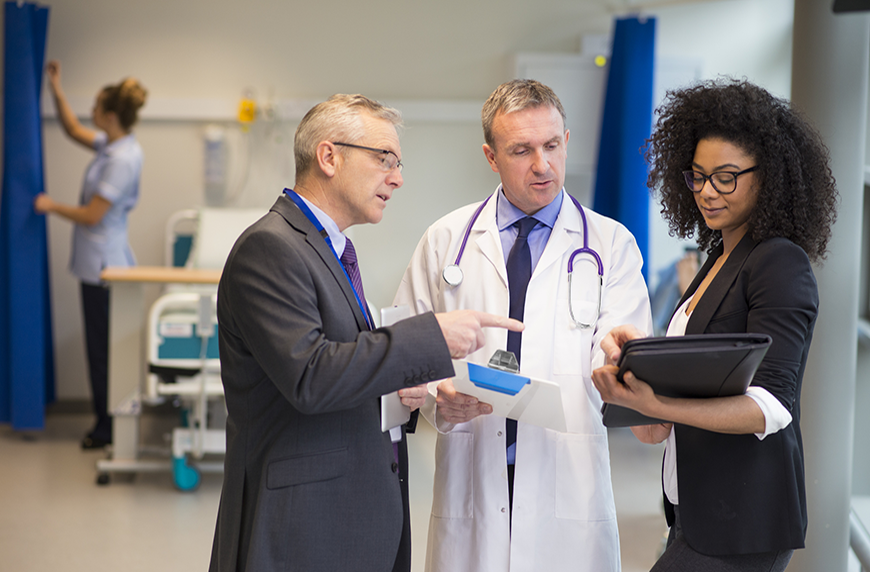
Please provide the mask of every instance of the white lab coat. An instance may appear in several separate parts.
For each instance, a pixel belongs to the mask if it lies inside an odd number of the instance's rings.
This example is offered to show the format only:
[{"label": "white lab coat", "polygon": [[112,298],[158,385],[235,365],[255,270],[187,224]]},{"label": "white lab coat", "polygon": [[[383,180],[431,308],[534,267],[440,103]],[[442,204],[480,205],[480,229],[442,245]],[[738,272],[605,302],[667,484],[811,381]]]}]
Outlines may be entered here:
[{"label": "white lab coat", "polygon": [[[589,231],[589,246],[599,253],[605,270],[602,307],[594,330],[577,328],[569,318],[567,272],[569,254],[583,245],[582,218],[570,198],[564,195],[561,210],[544,251],[532,274],[526,297],[521,369],[525,375],[556,381],[561,385],[568,432],[564,433],[518,423],[512,530],[510,520],[503,416],[480,416],[468,423],[454,425],[436,421],[435,382],[423,414],[438,430],[434,490],[425,569],[431,572],[559,572],[615,572],[620,570],[619,542],[610,473],[607,434],[601,420],[602,401],[591,381],[591,370],[605,362],[598,344],[611,327],[630,322],[644,332],[653,331],[647,290],[641,271],[642,259],[633,236],[621,224],[586,209]],[[404,276],[394,303],[410,305],[412,314],[474,309],[507,316],[509,299],[505,260],[496,223],[496,200],[489,200],[474,225],[460,264],[465,278],[458,287],[448,286],[440,276],[443,268],[455,260],[467,224],[478,204],[462,207],[433,224],[423,236]],[[495,351],[506,347],[506,330],[488,329],[485,346],[467,358],[485,365]],[[574,272],[593,272],[588,265],[582,264]]]}]

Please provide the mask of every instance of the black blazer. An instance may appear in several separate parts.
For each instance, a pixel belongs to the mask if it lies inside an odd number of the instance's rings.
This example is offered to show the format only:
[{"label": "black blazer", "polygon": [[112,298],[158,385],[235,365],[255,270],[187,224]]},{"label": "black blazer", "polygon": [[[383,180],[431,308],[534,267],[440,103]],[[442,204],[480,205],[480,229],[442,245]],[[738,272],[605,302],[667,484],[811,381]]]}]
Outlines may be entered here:
[{"label": "black blazer", "polygon": [[453,375],[452,361],[437,321],[430,313],[370,332],[345,274],[323,237],[291,200],[282,195],[267,214],[242,234],[227,259],[218,290],[219,341],[223,382],[228,412],[225,472],[210,568],[212,572],[242,571],[391,570],[399,554],[403,525],[403,505],[390,437],[380,429],[379,396],[402,388]]},{"label": "black blazer", "polygon": [[[800,428],[800,405],[801,385],[818,308],[817,286],[808,258],[802,249],[786,239],[776,238],[757,243],[747,234],[735,248],[696,306],[687,324],[686,334],[747,332],[769,334],[773,341],[751,384],[763,387],[779,400],[792,415],[793,420],[787,427],[761,441],[754,435],[727,435],[676,424],[677,469],[681,524],[686,541],[696,551],[710,555],[730,555],[803,548],[807,523],[802,442]],[[692,295],[723,251],[721,244],[711,254],[680,302]],[[664,498],[669,526],[674,522],[673,506]]]}]

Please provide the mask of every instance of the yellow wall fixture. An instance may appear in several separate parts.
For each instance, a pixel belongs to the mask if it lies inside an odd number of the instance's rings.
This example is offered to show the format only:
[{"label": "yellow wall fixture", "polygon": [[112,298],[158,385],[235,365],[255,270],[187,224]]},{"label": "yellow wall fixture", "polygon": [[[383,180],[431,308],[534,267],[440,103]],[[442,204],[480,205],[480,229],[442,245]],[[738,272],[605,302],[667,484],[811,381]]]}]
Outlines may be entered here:
[{"label": "yellow wall fixture", "polygon": [[253,123],[256,117],[256,104],[250,91],[246,91],[239,104],[238,113],[238,119],[242,126],[243,130],[246,130],[251,123]]}]

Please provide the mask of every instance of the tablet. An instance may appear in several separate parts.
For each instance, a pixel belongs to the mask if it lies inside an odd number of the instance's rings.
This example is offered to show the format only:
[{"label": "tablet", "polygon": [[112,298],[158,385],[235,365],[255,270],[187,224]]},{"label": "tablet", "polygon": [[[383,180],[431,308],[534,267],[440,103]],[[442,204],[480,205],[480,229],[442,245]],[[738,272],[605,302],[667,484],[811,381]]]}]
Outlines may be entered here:
[{"label": "tablet", "polygon": [[[742,333],[738,334],[710,334],[645,338],[626,342],[622,349],[617,377],[621,381],[625,372],[630,371],[638,378],[648,383],[658,395],[673,397],[686,397],[699,398],[738,395],[745,393],[771,342],[771,338],[763,334]],[[643,425],[666,422],[668,420],[654,419],[627,408],[606,403],[602,409],[604,425],[610,427]]]},{"label": "tablet", "polygon": [[[402,404],[398,392],[394,392],[381,397],[381,431],[386,432],[398,427],[408,422],[411,415],[411,411],[409,407]],[[381,327],[391,326],[397,322],[410,317],[410,308],[406,305],[394,306],[381,309]]]}]

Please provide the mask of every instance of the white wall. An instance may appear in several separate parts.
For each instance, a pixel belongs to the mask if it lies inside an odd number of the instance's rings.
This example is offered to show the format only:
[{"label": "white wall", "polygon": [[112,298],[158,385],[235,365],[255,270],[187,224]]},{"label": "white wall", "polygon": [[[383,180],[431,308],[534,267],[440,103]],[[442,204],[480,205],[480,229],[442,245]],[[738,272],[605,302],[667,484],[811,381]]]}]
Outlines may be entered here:
[{"label": "white wall", "polygon": [[[521,52],[578,52],[583,34],[609,34],[615,7],[637,6],[638,2],[607,0],[550,0],[544,4],[504,0],[366,3],[335,0],[308,3],[212,0],[152,0],[148,2],[109,0],[55,0],[51,6],[47,55],[62,61],[65,92],[77,101],[89,101],[102,85],[133,74],[149,89],[153,102],[235,102],[250,88],[260,103],[323,98],[335,92],[360,92],[382,100],[475,103],[478,108],[496,85],[511,78],[514,54]],[[354,229],[368,297],[378,306],[389,304],[407,261],[425,226],[457,206],[484,198],[499,182],[482,157],[479,119],[464,116],[446,121],[409,118],[402,140],[405,186],[393,196],[382,224]],[[658,54],[701,59],[704,76],[743,75],[785,97],[790,83],[792,0],[722,0],[678,3],[649,11],[658,18]],[[162,264],[163,225],[170,212],[203,204],[203,121],[147,119],[147,113],[136,131],[145,153],[141,203],[130,218],[131,242],[141,265]],[[66,271],[71,225],[54,217],[50,226],[58,397],[88,397],[77,284]],[[254,156],[249,180],[236,204],[267,208],[285,185],[293,185],[292,136],[296,120],[254,124],[250,138]],[[89,154],[65,140],[55,120],[45,121],[45,158],[48,191],[59,199],[75,203]],[[682,247],[666,238],[667,230],[656,224],[652,241],[657,258],[668,262]],[[231,180],[238,180],[244,145],[236,124],[225,121],[232,145]]]}]

